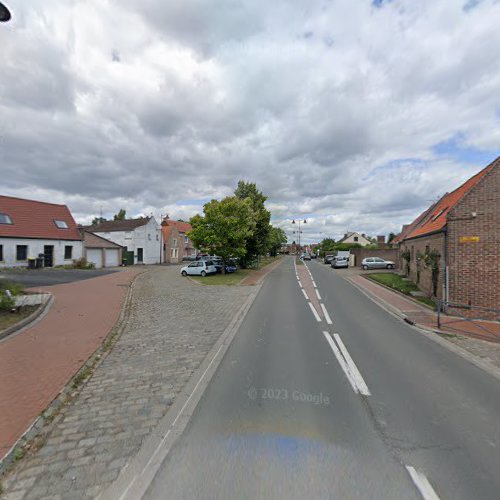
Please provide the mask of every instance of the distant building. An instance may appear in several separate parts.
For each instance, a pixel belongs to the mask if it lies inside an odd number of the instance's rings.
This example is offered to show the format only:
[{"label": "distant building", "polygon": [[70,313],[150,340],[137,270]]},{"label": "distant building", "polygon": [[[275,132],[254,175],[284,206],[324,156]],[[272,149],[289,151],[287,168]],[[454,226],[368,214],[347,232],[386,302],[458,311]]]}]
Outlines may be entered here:
[{"label": "distant building", "polygon": [[182,261],[183,258],[188,257],[194,257],[196,254],[196,250],[187,234],[192,230],[191,224],[181,221],[173,220],[167,217],[161,222],[161,228],[163,236],[164,248],[164,262],[175,264]]},{"label": "distant building", "polygon": [[343,238],[338,241],[337,243],[353,244],[358,244],[362,246],[366,246],[372,244],[372,242],[367,238],[365,234],[361,234],[357,232],[350,232],[345,234]]}]

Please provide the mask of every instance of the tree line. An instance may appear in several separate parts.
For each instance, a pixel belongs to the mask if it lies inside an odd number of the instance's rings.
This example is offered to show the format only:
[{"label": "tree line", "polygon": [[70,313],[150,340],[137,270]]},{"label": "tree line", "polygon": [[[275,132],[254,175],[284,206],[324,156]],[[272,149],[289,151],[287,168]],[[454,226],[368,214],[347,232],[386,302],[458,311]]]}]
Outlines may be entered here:
[{"label": "tree line", "polygon": [[197,214],[190,219],[192,230],[187,234],[197,249],[220,256],[226,263],[229,258],[237,258],[241,267],[245,268],[253,265],[261,255],[269,254],[275,256],[281,247],[287,240],[285,232],[281,229],[271,225],[271,212],[265,208],[266,197],[257,187],[255,183],[239,181],[233,196],[229,196],[221,200],[212,200],[203,206],[203,215]]}]

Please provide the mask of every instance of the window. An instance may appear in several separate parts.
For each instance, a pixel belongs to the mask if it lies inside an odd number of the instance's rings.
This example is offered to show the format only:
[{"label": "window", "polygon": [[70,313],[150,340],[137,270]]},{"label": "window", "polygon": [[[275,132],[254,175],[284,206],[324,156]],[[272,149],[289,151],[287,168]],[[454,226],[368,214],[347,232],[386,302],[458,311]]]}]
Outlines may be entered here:
[{"label": "window", "polygon": [[69,226],[68,225],[66,221],[60,220],[54,220],[55,225],[60,229],[68,229]]},{"label": "window", "polygon": [[159,241],[159,236],[160,235],[156,234],[156,241]]},{"label": "window", "polygon": [[189,238],[186,236],[184,237],[185,245],[188,245],[189,243]]},{"label": "window", "polygon": [[3,261],[4,260],[3,255],[3,245],[0,245],[0,261]]},{"label": "window", "polygon": [[152,234],[148,233],[148,240],[151,240],[151,235]]},{"label": "window", "polygon": [[72,250],[73,246],[67,246],[69,245],[65,246],[64,259],[67,260],[71,260],[72,258]]},{"label": "window", "polygon": [[27,259],[28,250],[28,246],[26,245],[17,245],[16,248],[16,260],[19,261],[26,261]]},{"label": "window", "polygon": [[0,224],[13,224],[11,217],[9,215],[2,213],[0,213]]},{"label": "window", "polygon": [[358,242],[359,239],[358,236],[354,236],[354,241],[357,242]]},{"label": "window", "polygon": [[176,247],[177,245],[177,239],[174,238],[173,241],[173,246]]}]

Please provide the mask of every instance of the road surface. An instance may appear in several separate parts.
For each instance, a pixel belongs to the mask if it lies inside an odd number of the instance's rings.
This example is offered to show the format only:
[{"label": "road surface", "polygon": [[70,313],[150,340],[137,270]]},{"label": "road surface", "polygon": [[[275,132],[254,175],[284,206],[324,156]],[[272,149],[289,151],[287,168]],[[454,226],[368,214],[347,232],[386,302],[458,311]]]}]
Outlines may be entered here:
[{"label": "road surface", "polygon": [[317,321],[297,281],[292,258],[287,258],[267,279],[183,433],[161,464],[145,495],[146,499],[183,498],[232,498],[447,499],[498,499],[500,490],[500,389],[498,380],[429,339],[380,308],[343,278],[340,272],[318,262],[308,263],[323,304],[331,319]]}]

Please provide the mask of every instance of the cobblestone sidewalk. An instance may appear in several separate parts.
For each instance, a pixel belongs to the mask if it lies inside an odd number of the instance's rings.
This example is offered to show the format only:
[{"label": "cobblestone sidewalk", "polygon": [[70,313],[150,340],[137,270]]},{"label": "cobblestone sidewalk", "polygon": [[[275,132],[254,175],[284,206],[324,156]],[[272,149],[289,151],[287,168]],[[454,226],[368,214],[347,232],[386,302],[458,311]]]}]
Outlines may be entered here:
[{"label": "cobblestone sidewalk", "polygon": [[198,286],[180,276],[178,267],[156,267],[136,278],[129,321],[115,347],[99,366],[74,402],[65,409],[61,420],[54,424],[43,447],[32,455],[23,459],[9,476],[3,480],[4,499],[70,499],[93,498],[116,479],[121,469],[138,451],[144,438],[165,414],[175,398],[228,325],[234,315],[253,291],[252,287]]}]

